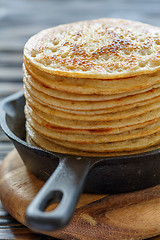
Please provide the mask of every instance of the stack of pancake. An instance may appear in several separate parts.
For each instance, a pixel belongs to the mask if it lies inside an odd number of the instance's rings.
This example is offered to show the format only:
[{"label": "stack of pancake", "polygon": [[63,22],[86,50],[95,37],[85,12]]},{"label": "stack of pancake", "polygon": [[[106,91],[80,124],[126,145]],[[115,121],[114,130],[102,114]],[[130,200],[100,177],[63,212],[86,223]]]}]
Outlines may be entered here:
[{"label": "stack of pancake", "polygon": [[84,156],[113,156],[131,154],[148,151],[152,149],[157,148],[160,142],[160,28],[133,21],[117,19],[101,19],[74,23],[60,26],[45,30],[30,38],[26,44],[24,50],[24,63],[23,67],[24,75],[24,92],[26,100],[25,112],[26,120],[26,137],[28,142],[45,149],[55,152],[65,153]]}]

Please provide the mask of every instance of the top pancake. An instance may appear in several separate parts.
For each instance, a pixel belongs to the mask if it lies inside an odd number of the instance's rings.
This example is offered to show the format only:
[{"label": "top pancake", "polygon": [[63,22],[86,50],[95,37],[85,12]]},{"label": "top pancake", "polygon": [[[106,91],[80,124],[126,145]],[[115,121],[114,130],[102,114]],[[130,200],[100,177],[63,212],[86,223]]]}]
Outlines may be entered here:
[{"label": "top pancake", "polygon": [[68,77],[85,78],[108,79],[122,78],[152,73],[160,70],[160,28],[138,22],[126,20],[105,18],[107,19],[102,19],[86,21],[63,25],[45,30],[30,38],[26,44],[24,50],[24,57],[31,63],[40,70],[55,75]]}]

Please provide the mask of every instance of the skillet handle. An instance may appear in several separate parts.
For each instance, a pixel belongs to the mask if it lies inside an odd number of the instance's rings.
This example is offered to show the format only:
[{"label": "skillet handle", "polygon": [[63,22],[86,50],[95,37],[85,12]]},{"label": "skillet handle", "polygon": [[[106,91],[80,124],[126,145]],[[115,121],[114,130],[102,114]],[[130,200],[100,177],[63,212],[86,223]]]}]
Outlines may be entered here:
[{"label": "skillet handle", "polygon": [[[85,180],[90,168],[91,164],[87,158],[83,159],[80,157],[74,157],[70,156],[61,160],[57,168],[42,188],[31,203],[27,209],[26,214],[26,222],[29,227],[36,231],[38,230],[45,231],[51,231],[56,230],[63,227],[67,225],[71,218],[74,212],[77,203],[81,194]],[[60,203],[57,208],[50,212],[44,212],[50,202]]]}]

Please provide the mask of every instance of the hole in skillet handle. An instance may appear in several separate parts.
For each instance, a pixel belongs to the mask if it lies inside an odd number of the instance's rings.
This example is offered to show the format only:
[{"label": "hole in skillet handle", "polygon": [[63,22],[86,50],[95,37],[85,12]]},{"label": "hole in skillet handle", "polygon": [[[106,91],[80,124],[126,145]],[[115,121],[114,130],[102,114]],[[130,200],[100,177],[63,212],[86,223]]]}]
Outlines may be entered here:
[{"label": "hole in skillet handle", "polygon": [[45,212],[50,212],[56,209],[61,200],[63,196],[63,193],[60,191],[55,191],[51,193],[50,198],[46,206],[45,207]]},{"label": "hole in skillet handle", "polygon": [[[60,160],[59,165],[51,176],[33,200],[27,209],[26,214],[26,222],[29,227],[35,231],[54,231],[64,227],[68,224],[72,217],[78,201],[82,192],[85,180],[91,166],[91,162],[89,158],[77,160],[75,156],[71,156],[69,155]],[[49,207],[47,206],[52,202],[56,203],[59,202],[59,205],[52,211],[44,211]]]}]

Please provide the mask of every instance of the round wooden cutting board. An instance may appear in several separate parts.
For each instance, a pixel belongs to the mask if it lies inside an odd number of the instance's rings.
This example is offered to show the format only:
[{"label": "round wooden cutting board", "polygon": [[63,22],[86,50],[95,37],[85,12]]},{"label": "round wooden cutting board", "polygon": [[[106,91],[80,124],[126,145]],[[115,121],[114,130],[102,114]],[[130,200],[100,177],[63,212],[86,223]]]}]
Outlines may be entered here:
[{"label": "round wooden cutting board", "polygon": [[[91,240],[104,239],[115,240],[144,239],[155,236],[160,235],[160,185],[145,190],[132,193],[113,195],[106,195],[84,194],[81,197],[74,215],[68,226],[61,230],[54,232],[48,232],[44,234],[62,239],[71,240],[86,240],[93,239]],[[24,165],[15,148],[4,160],[0,168],[0,197],[4,206],[9,213],[20,222],[25,225],[25,211],[28,205],[37,193],[44,183],[31,174]],[[49,210],[53,209],[55,206],[51,205]]]}]

